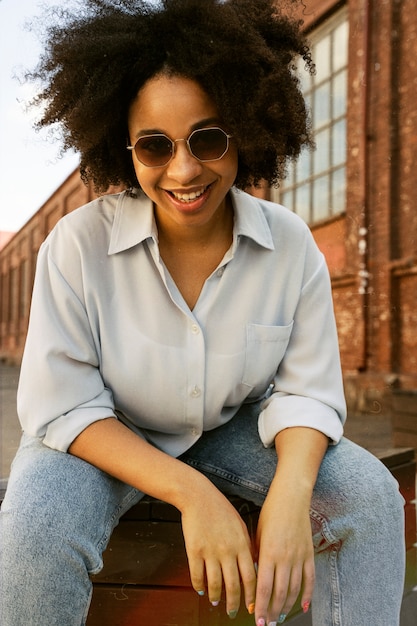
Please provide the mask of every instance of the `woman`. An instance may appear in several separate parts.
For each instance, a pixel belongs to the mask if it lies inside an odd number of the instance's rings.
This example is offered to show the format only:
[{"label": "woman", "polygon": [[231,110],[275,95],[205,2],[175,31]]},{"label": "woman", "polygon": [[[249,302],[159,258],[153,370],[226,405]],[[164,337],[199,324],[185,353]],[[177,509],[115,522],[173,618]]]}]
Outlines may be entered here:
[{"label": "woman", "polygon": [[[258,626],[282,623],[300,593],[304,612],[312,606],[314,625],[393,626],[398,623],[404,570],[403,504],[394,479],[375,458],[341,437],[345,411],[330,285],[325,263],[304,223],[286,209],[246,194],[243,190],[264,180],[273,185],[284,175],[286,163],[310,143],[306,110],[292,65],[300,54],[311,72],[313,67],[299,23],[269,0],[166,0],[161,7],[128,0],[116,3],[89,1],[81,12],[50,31],[47,52],[35,77],[47,82],[39,99],[47,104],[41,126],[60,121],[66,144],[80,151],[82,175],[102,190],[113,184],[125,184],[127,192],[103,197],[65,217],[45,241],[39,255],[30,322],[18,394],[18,407],[24,433],[13,467],[2,512],[3,625],[84,625],[91,595],[90,574],[100,571],[102,553],[120,516],[146,493],[166,501],[180,509],[193,588],[216,606],[224,589],[228,616],[235,618],[242,598]],[[261,505],[256,547],[252,549],[244,523],[226,498],[234,493]]]}]

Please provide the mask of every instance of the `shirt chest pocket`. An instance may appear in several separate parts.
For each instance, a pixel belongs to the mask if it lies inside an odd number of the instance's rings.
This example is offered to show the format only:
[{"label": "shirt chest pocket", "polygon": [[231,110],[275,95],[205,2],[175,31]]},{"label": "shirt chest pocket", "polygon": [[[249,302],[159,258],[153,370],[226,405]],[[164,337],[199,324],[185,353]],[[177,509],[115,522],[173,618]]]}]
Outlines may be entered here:
[{"label": "shirt chest pocket", "polygon": [[256,324],[248,324],[246,328],[246,347],[245,362],[242,383],[253,388],[258,388],[257,390],[261,392],[270,384],[286,351],[289,341],[293,325],[292,321],[290,325],[284,326],[268,326]]}]

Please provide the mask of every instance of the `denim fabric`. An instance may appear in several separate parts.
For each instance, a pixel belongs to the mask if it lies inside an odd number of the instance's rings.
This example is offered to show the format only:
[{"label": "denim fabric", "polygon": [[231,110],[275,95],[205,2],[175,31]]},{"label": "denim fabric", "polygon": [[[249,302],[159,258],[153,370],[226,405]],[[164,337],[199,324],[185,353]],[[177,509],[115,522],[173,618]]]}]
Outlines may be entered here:
[{"label": "denim fabric", "polygon": [[[92,589],[89,574],[98,572],[102,566],[102,553],[120,516],[141,498],[142,494],[77,458],[45,447],[40,440],[24,435],[12,468],[8,489],[0,517],[1,560],[0,619],[1,626],[80,626],[85,625]],[[398,626],[404,579],[404,526],[403,503],[396,482],[386,468],[374,457],[345,438],[338,445],[330,447],[322,463],[312,502],[311,518],[316,556],[317,581],[312,606],[314,626]],[[264,448],[257,433],[258,404],[246,404],[229,423],[204,435],[181,459],[204,473],[225,493],[238,495],[262,505],[277,464],[275,450]]]}]

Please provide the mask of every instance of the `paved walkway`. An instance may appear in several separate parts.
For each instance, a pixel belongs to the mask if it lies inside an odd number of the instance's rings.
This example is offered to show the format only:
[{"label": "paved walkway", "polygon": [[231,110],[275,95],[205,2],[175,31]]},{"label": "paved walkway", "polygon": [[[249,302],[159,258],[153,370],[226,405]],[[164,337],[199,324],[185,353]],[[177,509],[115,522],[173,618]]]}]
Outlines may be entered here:
[{"label": "paved walkway", "polygon": [[[21,431],[17,416],[16,401],[16,393],[20,368],[6,365],[0,362],[0,456],[1,460],[0,471],[0,479],[6,479],[9,474],[9,468],[19,442]],[[346,435],[351,439],[370,450],[392,447],[390,420],[382,415],[376,413],[363,416],[349,416],[346,426]]]}]

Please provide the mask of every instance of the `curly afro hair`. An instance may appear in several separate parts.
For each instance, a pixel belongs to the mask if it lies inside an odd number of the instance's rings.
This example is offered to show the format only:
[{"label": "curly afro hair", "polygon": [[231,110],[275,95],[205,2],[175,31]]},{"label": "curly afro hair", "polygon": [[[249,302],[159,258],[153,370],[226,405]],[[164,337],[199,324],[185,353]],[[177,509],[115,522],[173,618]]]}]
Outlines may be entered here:
[{"label": "curly afro hair", "polygon": [[304,146],[312,146],[308,117],[296,70],[296,60],[303,57],[307,71],[314,72],[314,67],[300,21],[291,15],[292,0],[278,2],[271,0],[163,0],[158,4],[136,0],[84,0],[76,12],[53,9],[52,16],[55,21],[47,30],[45,53],[30,78],[41,82],[45,86],[34,101],[45,108],[38,127],[59,124],[63,137],[63,149],[73,148],[80,153],[81,174],[84,181],[92,180],[97,191],[106,191],[110,185],[138,187],[130,153],[126,149],[128,109],[146,80],[161,72],[196,80],[215,103],[223,121],[237,142],[239,159],[236,186],[241,190],[264,181],[274,186],[284,177],[288,161],[296,158]]}]

